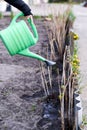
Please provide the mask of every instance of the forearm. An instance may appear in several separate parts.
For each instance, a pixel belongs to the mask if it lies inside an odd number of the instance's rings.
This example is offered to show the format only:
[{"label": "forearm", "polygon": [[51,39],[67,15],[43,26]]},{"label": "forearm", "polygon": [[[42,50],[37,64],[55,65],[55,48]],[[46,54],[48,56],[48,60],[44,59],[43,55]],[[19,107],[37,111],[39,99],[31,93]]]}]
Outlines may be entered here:
[{"label": "forearm", "polygon": [[21,0],[4,0],[15,7],[24,13],[25,16],[30,15],[32,15],[31,10],[25,2]]}]

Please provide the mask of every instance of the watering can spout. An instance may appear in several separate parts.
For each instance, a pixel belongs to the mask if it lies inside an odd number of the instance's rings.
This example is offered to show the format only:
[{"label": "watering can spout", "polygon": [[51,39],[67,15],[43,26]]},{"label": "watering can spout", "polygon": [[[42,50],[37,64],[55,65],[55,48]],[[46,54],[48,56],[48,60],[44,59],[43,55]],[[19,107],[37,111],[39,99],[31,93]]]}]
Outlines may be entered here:
[{"label": "watering can spout", "polygon": [[21,55],[33,58],[43,61],[47,60],[46,59],[39,55],[32,52],[28,49],[26,49],[20,52],[17,53],[20,55]]},{"label": "watering can spout", "polygon": [[50,61],[39,55],[32,52],[28,49],[26,49],[20,52],[17,53],[20,55],[21,55],[33,58],[40,60],[46,63],[48,65],[46,66],[51,66],[55,64],[56,64],[56,62]]},{"label": "watering can spout", "polygon": [[56,64],[57,63],[49,60],[44,61],[46,62],[47,66],[51,66]]}]

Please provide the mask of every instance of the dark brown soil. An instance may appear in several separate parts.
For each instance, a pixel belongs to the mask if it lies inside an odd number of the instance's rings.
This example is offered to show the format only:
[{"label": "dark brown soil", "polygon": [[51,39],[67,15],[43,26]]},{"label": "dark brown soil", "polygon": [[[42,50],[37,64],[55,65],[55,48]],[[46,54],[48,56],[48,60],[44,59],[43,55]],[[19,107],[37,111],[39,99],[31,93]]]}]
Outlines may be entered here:
[{"label": "dark brown soil", "polygon": [[[9,55],[7,51],[2,42],[1,40],[0,43],[0,130],[60,130],[60,122],[57,120],[50,120],[42,118],[43,114],[43,104],[44,106],[43,98],[45,97],[42,85],[40,73],[39,62],[38,60],[27,57],[16,55],[12,57]],[[31,50],[36,53],[42,52],[43,48],[45,53],[45,48],[47,45],[49,41],[47,35],[44,23],[41,19],[36,19],[35,22],[39,35],[39,40],[36,46],[32,47]],[[9,17],[5,17],[0,20],[0,30],[4,29],[5,28],[9,25],[10,21],[10,19]]]}]

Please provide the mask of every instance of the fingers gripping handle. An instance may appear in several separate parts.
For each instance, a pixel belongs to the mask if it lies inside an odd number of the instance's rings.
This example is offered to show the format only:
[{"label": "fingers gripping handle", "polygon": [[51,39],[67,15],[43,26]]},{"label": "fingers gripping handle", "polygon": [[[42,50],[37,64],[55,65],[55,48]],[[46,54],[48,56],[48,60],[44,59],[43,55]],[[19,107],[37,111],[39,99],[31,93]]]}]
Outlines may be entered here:
[{"label": "fingers gripping handle", "polygon": [[28,22],[30,25],[32,29],[34,36],[36,43],[38,39],[38,35],[36,27],[32,20],[31,20],[29,17]]}]

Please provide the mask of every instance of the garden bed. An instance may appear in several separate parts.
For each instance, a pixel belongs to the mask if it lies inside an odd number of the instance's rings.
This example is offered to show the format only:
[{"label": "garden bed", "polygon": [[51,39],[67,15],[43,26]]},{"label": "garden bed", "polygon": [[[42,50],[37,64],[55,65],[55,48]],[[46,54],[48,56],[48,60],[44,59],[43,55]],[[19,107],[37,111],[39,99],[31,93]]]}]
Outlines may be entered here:
[{"label": "garden bed", "polygon": [[[61,43],[60,49],[60,53],[56,45],[55,41],[50,33],[52,30],[48,29],[50,24],[52,25],[52,21],[50,21],[49,17],[48,19],[40,18],[36,18],[38,19],[34,19],[39,35],[39,40],[36,46],[32,47],[31,50],[36,53],[40,54],[45,57],[52,60],[56,61],[57,63],[56,65],[52,67],[48,67],[43,63],[34,59],[17,55],[12,57],[9,55],[6,49],[3,45],[1,41],[0,42],[0,95],[0,129],[3,130],[56,130],[63,130],[62,126],[64,125],[65,129],[64,130],[73,130],[74,119],[73,121],[72,119],[72,126],[69,122],[67,115],[70,114],[72,115],[75,107],[70,104],[69,108],[67,107],[67,98],[65,101],[65,104],[60,104],[62,100],[61,101],[63,95],[60,95],[60,83],[62,78],[63,68],[65,62],[63,62],[64,59],[62,54],[64,54],[65,45]],[[0,30],[1,30],[8,26],[10,22],[10,17],[5,17],[0,20]],[[69,103],[73,103],[73,99],[69,99],[70,95],[69,96],[67,95],[71,93],[66,93]],[[67,74],[67,70],[65,73],[66,75],[70,76],[69,70]],[[64,109],[64,113],[61,113],[63,109],[64,105],[65,105],[66,109]],[[61,126],[61,117],[64,116],[64,119],[62,120],[62,124]],[[62,25],[60,29],[60,35],[62,32]],[[65,89],[63,88],[63,83],[62,85],[61,91]],[[70,113],[67,113],[67,109],[70,110]],[[65,67],[70,67],[69,64],[65,63],[68,65]],[[73,89],[66,89],[69,90],[73,92]],[[51,46],[51,43],[54,43],[54,46]],[[60,39],[60,41],[65,40],[63,36],[64,39]],[[65,81],[64,76],[63,78],[63,82]],[[73,93],[71,94],[72,98],[73,98]],[[74,118],[74,114],[72,117],[73,118]],[[65,123],[63,124],[63,120]],[[68,77],[67,78],[66,80],[68,80]],[[65,22],[67,21],[62,21]],[[56,52],[55,54],[53,53]],[[71,120],[71,116],[70,119]]]},{"label": "garden bed", "polygon": [[[2,42],[1,40],[0,42],[0,55],[1,53],[0,62],[0,79],[0,118],[0,129],[3,130],[5,129],[10,130],[31,130],[48,129],[52,130],[51,129],[57,130],[55,129],[60,129],[60,120],[56,120],[57,116],[56,117],[53,115],[55,119],[55,121],[51,120],[45,119],[43,117],[45,113],[44,108],[45,110],[46,100],[46,96],[43,89],[42,85],[40,68],[39,64],[40,62],[34,59],[17,55],[12,57],[9,55],[7,51]],[[36,53],[42,52],[43,48],[45,52],[45,50],[48,44],[49,40],[48,41],[48,36],[46,32],[45,23],[42,21],[44,20],[40,18],[40,19],[35,20],[35,22],[39,35],[39,40],[36,46],[31,48],[32,51]],[[1,30],[7,27],[9,24],[11,20],[9,17],[0,19],[0,30]],[[56,124],[57,128],[55,126]],[[59,104],[54,104],[57,105]]]},{"label": "garden bed", "polygon": [[[39,61],[26,57],[17,55],[12,57],[9,55],[6,49],[1,41],[0,42],[0,129],[3,130],[38,130],[38,128],[37,124],[40,120],[42,116],[43,105],[42,100],[44,96],[44,92],[42,87],[41,80],[39,65]],[[40,20],[35,20],[36,25],[38,30],[39,36],[39,40],[36,46],[32,48],[32,51],[36,53],[39,53],[40,50],[42,50],[42,45],[46,46],[46,45],[48,42],[48,38],[46,34],[46,32],[43,21],[39,19]],[[1,30],[8,26],[11,20],[10,17],[5,17],[0,20],[0,30]]]}]

